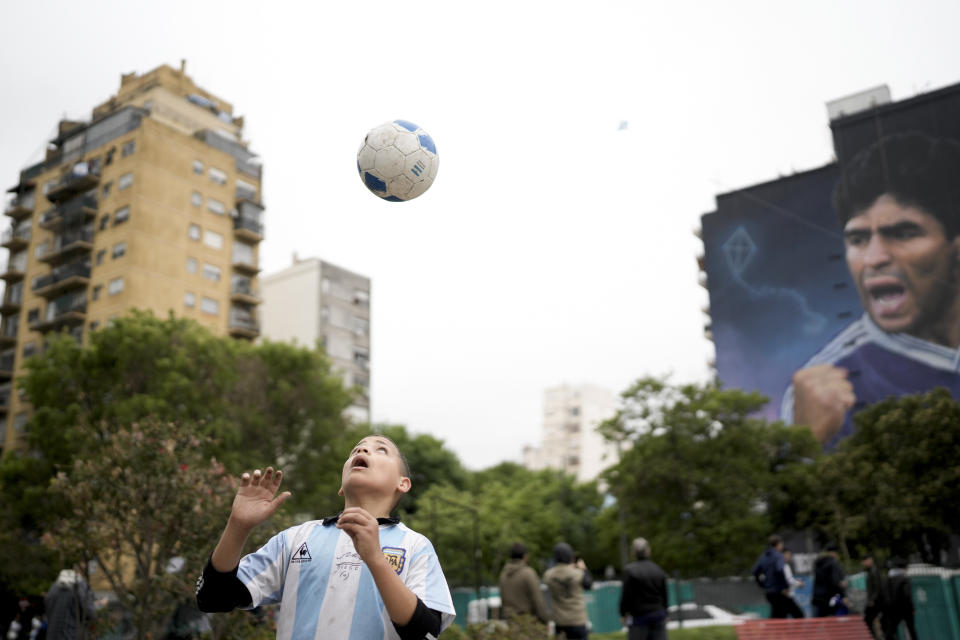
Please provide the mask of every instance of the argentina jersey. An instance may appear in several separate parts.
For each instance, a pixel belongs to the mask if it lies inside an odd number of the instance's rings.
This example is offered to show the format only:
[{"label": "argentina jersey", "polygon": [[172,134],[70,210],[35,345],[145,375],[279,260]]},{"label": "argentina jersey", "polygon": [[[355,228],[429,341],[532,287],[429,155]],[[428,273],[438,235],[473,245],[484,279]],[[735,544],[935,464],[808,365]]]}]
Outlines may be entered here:
[{"label": "argentina jersey", "polygon": [[[318,640],[324,638],[350,640],[399,639],[371,574],[356,551],[349,535],[333,525],[317,520],[287,529],[273,537],[260,550],[241,558],[237,575],[250,593],[253,606],[279,604],[277,640]],[[399,523],[394,525],[380,525],[380,544],[385,557],[406,585],[428,607],[441,613],[443,629],[453,621],[455,612],[448,587],[433,546],[426,537]]]},{"label": "argentina jersey", "polygon": [[[852,416],[861,409],[889,398],[926,392],[938,387],[946,388],[956,398],[960,398],[960,351],[901,333],[887,333],[873,322],[867,313],[840,333],[806,363],[805,367],[821,364],[829,364],[846,369],[856,400],[853,409],[847,413],[840,431],[823,446],[825,450],[832,450],[845,438],[853,434],[855,428]],[[794,391],[792,383],[784,395],[781,405],[781,419],[790,425],[794,421]]]}]

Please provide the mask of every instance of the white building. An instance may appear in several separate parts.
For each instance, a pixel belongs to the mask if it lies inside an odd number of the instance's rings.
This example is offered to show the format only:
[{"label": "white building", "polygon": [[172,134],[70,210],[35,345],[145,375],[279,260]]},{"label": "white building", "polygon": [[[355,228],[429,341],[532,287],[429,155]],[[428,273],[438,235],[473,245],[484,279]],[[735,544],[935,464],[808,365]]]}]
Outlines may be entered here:
[{"label": "white building", "polygon": [[616,450],[614,445],[606,443],[596,431],[597,425],[616,414],[616,396],[608,390],[594,385],[582,385],[572,386],[564,384],[544,391],[542,442],[539,447],[524,447],[524,466],[533,470],[550,468],[562,470],[576,476],[579,481],[588,481],[596,479],[600,472],[616,462]]},{"label": "white building", "polygon": [[370,421],[370,279],[316,258],[298,259],[295,254],[293,265],[283,270],[260,278],[263,302],[261,310],[261,336],[274,341],[291,342],[311,348],[321,345],[347,387],[356,387],[358,391],[355,403],[348,412],[351,417],[360,422]]}]

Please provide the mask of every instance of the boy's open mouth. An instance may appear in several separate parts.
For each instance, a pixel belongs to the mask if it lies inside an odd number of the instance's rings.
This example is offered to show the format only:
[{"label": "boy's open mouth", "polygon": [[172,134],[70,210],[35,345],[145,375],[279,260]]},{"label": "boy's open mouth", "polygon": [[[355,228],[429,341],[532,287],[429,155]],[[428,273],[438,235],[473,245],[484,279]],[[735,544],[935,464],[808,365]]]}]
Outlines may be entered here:
[{"label": "boy's open mouth", "polygon": [[361,455],[356,455],[351,464],[351,469],[364,468],[368,468],[368,463],[365,458]]}]

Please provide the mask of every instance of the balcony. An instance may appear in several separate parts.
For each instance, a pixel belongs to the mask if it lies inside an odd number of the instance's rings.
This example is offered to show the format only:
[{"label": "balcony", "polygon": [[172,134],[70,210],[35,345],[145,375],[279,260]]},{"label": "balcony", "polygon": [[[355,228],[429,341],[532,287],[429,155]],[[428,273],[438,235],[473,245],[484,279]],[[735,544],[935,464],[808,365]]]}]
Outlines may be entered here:
[{"label": "balcony", "polygon": [[97,186],[100,180],[99,171],[93,171],[88,162],[79,162],[69,171],[61,179],[45,196],[52,202],[59,202],[70,198],[75,195],[89,190]]},{"label": "balcony", "polygon": [[17,341],[18,325],[19,319],[16,315],[5,319],[2,330],[0,330],[0,348],[8,348],[16,345]]},{"label": "balcony", "polygon": [[8,287],[2,303],[0,303],[0,313],[5,315],[15,313],[20,311],[22,303],[22,286],[18,286],[14,288]]},{"label": "balcony", "polygon": [[8,379],[13,376],[15,360],[15,352],[11,350],[0,355],[0,379]]},{"label": "balcony", "polygon": [[234,277],[231,289],[231,301],[249,305],[255,305],[259,304],[263,301],[259,296],[259,292],[252,287],[252,282],[249,278],[239,277]]},{"label": "balcony", "polygon": [[93,245],[93,231],[87,230],[78,230],[65,233],[56,237],[51,247],[37,256],[38,260],[54,266],[60,264],[81,253],[91,252]]},{"label": "balcony", "polygon": [[34,191],[24,194],[17,194],[10,198],[5,209],[5,215],[6,215],[18,221],[30,216],[33,212],[35,202]]},{"label": "balcony", "polygon": [[86,194],[78,198],[75,198],[42,214],[38,223],[41,228],[53,231],[59,230],[64,224],[68,225],[91,220],[96,217],[98,205],[96,195]]},{"label": "balcony", "polygon": [[248,311],[235,308],[232,308],[229,315],[228,326],[228,332],[231,336],[252,339],[258,337],[260,333],[259,324],[254,317],[253,314]]},{"label": "balcony", "polygon": [[32,287],[35,294],[48,299],[71,289],[80,288],[85,288],[89,285],[91,269],[88,261],[78,263],[71,263],[54,268],[49,275],[37,277]]},{"label": "balcony", "polygon": [[43,332],[58,330],[64,327],[82,325],[86,318],[86,308],[87,302],[85,290],[84,292],[64,295],[48,303],[44,319],[38,319],[29,324],[29,330]]},{"label": "balcony", "polygon": [[236,271],[252,277],[257,275],[261,270],[257,265],[244,259],[238,258],[235,257],[231,267]]},{"label": "balcony", "polygon": [[0,246],[8,249],[14,252],[26,248],[29,244],[31,237],[31,226],[24,226],[19,228],[13,227],[5,230],[0,241]]},{"label": "balcony", "polygon": [[[25,275],[25,266],[26,260],[19,260],[9,261],[0,274],[0,278],[9,284],[23,279]],[[22,256],[25,258],[25,254],[19,254]]]},{"label": "balcony", "polygon": [[0,414],[6,414],[9,409],[12,387],[12,383],[8,382],[0,385]]},{"label": "balcony", "polygon": [[260,242],[263,238],[263,226],[261,222],[263,210],[262,206],[250,200],[241,199],[237,203],[237,216],[234,220],[235,237],[255,242]]}]

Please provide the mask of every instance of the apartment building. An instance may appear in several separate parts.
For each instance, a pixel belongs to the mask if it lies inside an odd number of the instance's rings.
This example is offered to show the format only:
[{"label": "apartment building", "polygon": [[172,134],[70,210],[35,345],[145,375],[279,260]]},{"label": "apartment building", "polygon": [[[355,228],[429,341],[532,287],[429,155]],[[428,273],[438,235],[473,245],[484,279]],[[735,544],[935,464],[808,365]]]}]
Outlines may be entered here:
[{"label": "apartment building", "polygon": [[370,349],[371,345],[370,310],[371,282],[369,278],[317,258],[301,259],[294,256],[293,264],[288,268],[262,277],[262,336],[277,341],[292,342],[311,348],[321,345],[347,387],[356,388],[356,395],[347,415],[360,422],[370,422]]},{"label": "apartment building", "polygon": [[595,480],[605,468],[617,462],[616,449],[596,432],[596,427],[603,421],[613,416],[616,411],[616,397],[610,390],[594,385],[564,385],[544,390],[542,439],[539,447],[528,446],[523,449],[523,462],[525,467],[535,470],[547,468],[561,470],[577,477],[579,481]]},{"label": "apartment building", "polygon": [[233,105],[195,85],[182,64],[178,70],[165,65],[144,74],[123,74],[118,93],[94,108],[89,122],[61,121],[43,161],[23,169],[9,194],[4,213],[11,221],[1,240],[10,255],[0,275],[6,284],[0,308],[0,418],[5,426],[4,449],[15,447],[31,410],[14,386],[26,358],[42,349],[50,332],[67,332],[81,343],[92,332],[132,308],[192,318],[215,333],[249,340],[259,336],[258,252],[263,236],[262,167],[243,139],[243,118],[233,115]]}]

